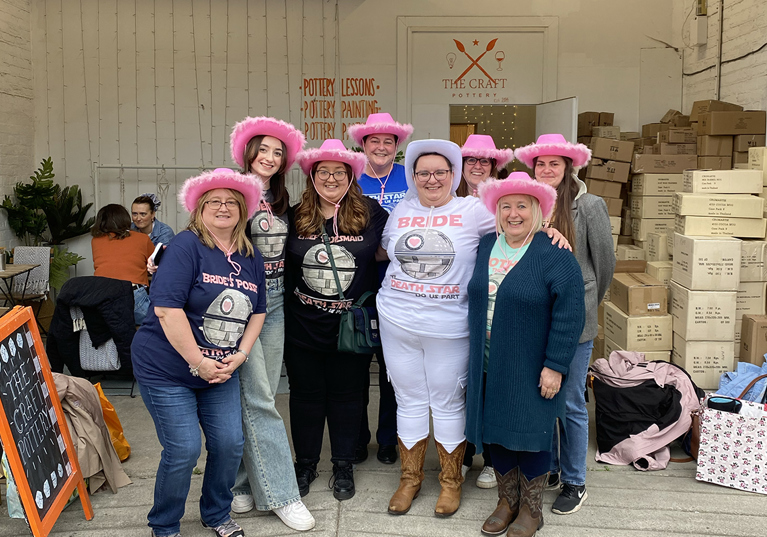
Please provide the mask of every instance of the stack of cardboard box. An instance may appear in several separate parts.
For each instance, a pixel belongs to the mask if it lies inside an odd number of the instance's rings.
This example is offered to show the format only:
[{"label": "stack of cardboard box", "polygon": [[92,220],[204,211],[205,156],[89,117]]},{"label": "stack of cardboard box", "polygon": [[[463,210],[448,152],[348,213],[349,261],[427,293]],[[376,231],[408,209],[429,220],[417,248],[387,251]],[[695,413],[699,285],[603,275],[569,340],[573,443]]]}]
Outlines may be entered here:
[{"label": "stack of cardboard box", "polygon": [[669,259],[673,252],[672,244],[667,243],[665,251],[656,246],[658,238],[650,235],[652,234],[665,236],[667,241],[672,236],[674,226],[673,195],[683,189],[683,173],[673,173],[644,173],[633,175],[631,182],[631,230],[634,243],[644,249],[649,250],[649,243],[653,244],[655,248],[652,253],[646,257],[648,261],[659,261]]},{"label": "stack of cardboard box", "polygon": [[767,147],[751,147],[749,150],[749,156],[748,169],[760,171],[762,176],[763,189],[759,197],[767,198]]},{"label": "stack of cardboard box", "polygon": [[[735,357],[739,359],[743,320],[750,316],[764,316],[767,312],[766,294],[767,290],[767,242],[763,241],[745,240],[741,242],[741,259],[740,282],[738,290],[736,305]],[[750,356],[752,348],[749,344],[745,361],[753,361],[754,356]]]},{"label": "stack of cardboard box", "polygon": [[734,346],[738,287],[740,283],[741,255],[741,241],[728,237],[694,237],[676,233],[674,237],[674,255],[672,277],[670,284],[671,314],[673,318],[673,344],[672,361],[686,370],[698,386],[704,389],[717,389],[721,373],[734,370]]}]

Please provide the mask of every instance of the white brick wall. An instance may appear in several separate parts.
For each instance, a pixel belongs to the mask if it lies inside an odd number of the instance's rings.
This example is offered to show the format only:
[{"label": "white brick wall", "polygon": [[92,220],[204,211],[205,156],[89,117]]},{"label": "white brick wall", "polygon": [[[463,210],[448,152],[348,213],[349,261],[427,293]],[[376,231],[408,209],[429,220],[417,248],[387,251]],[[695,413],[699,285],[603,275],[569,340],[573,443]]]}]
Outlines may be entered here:
[{"label": "white brick wall", "polygon": [[[31,61],[30,0],[4,0],[0,5],[0,78],[0,200],[6,195],[11,195],[13,186],[16,182],[26,179],[32,173],[34,165],[34,125],[33,74]],[[14,246],[17,242],[13,233],[8,227],[5,211],[0,210],[0,246]]]},{"label": "white brick wall", "polygon": [[[767,7],[764,0],[725,0],[722,45],[722,64],[720,99],[740,104],[748,109],[767,109],[767,47],[756,53],[735,61],[729,61],[756,50],[767,43]],[[684,73],[691,73],[712,67],[700,73],[683,77],[683,108],[688,112],[694,100],[714,98],[716,90],[716,71],[715,66],[719,44],[719,1],[709,1],[708,34],[708,44],[702,48],[685,48]],[[688,42],[692,15],[683,27],[682,34],[683,42]],[[689,6],[690,2],[682,2]]]}]

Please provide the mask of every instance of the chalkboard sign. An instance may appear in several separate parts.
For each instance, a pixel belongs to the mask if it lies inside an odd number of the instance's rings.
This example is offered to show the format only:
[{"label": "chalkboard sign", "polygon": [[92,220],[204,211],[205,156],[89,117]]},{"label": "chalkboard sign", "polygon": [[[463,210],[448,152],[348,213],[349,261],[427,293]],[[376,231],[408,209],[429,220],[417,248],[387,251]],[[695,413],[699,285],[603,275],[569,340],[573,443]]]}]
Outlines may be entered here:
[{"label": "chalkboard sign", "polygon": [[47,359],[31,309],[16,307],[0,321],[0,435],[28,522],[34,535],[44,536],[48,534],[74,489],[79,490],[86,518],[91,519],[93,514]]}]

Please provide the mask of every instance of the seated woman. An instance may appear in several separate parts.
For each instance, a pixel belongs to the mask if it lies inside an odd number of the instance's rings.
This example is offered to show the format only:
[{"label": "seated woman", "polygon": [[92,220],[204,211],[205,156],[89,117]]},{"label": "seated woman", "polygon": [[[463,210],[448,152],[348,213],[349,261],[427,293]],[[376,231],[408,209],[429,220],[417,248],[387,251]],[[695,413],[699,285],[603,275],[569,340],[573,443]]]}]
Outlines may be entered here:
[{"label": "seated woman", "polygon": [[561,423],[565,416],[565,397],[558,395],[576,350],[585,321],[584,287],[580,268],[572,252],[554,247],[541,230],[543,221],[551,216],[557,192],[548,185],[534,181],[525,172],[513,172],[507,180],[492,180],[479,185],[479,194],[486,207],[496,215],[496,230],[481,238],[473,275],[468,287],[470,346],[466,432],[468,440],[479,448],[489,444],[498,484],[499,499],[496,508],[482,527],[482,534],[497,535],[508,529],[508,536],[531,536],[543,526],[542,497],[549,470],[552,440],[558,417]]},{"label": "seated woman", "polygon": [[170,226],[156,219],[155,214],[162,204],[155,194],[149,193],[144,193],[137,197],[133,202],[131,208],[131,215],[132,219],[131,230],[138,231],[149,236],[150,239],[155,246],[159,243],[168,244],[175,234]]},{"label": "seated woman", "polygon": [[147,260],[154,250],[154,245],[147,235],[134,231],[130,231],[131,218],[124,206],[117,204],[109,204],[99,210],[94,225],[91,230],[92,238],[92,251],[94,266],[94,275],[129,281],[133,284],[134,302],[134,324],[141,325],[149,308]]}]

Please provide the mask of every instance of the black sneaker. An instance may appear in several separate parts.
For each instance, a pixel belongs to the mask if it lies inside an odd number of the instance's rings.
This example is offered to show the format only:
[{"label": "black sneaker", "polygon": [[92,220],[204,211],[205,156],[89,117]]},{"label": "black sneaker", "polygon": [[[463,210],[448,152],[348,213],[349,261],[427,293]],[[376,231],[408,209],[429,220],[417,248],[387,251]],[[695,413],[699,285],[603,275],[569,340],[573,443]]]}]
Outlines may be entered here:
[{"label": "black sneaker", "polygon": [[355,451],[354,458],[352,462],[355,464],[359,464],[365,461],[368,457],[368,447],[365,443],[357,446]]},{"label": "black sneaker", "polygon": [[340,501],[346,500],[352,498],[355,494],[355,487],[353,475],[353,464],[348,461],[340,461],[334,464],[333,469],[333,474],[328,484],[328,486],[333,488],[333,494],[336,499]]},{"label": "black sneaker", "polygon": [[561,487],[560,476],[560,472],[550,473],[547,482],[545,490],[559,490]]},{"label": "black sneaker", "polygon": [[397,460],[397,453],[396,446],[392,445],[379,445],[377,453],[377,458],[381,463],[388,464],[394,464]]},{"label": "black sneaker", "polygon": [[317,478],[318,474],[316,471],[316,464],[311,464],[295,463],[295,469],[296,477],[300,496],[303,497],[309,493],[311,483]]},{"label": "black sneaker", "polygon": [[552,508],[552,513],[563,515],[571,514],[577,512],[581,507],[583,503],[588,497],[585,486],[577,486],[564,483],[562,487],[562,491],[554,502]]}]

